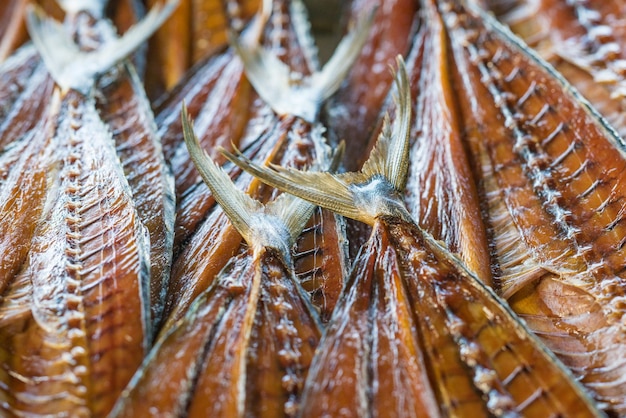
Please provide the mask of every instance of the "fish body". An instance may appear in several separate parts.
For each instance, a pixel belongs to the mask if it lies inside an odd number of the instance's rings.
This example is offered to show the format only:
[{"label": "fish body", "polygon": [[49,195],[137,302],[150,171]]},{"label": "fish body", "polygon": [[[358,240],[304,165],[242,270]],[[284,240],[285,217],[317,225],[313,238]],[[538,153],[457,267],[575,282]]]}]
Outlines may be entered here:
[{"label": "fish body", "polygon": [[450,72],[449,49],[447,44],[445,27],[433,2],[422,2],[420,9],[420,24],[407,59],[409,82],[412,87],[414,121],[411,128],[410,139],[411,145],[405,199],[408,209],[420,226],[436,239],[444,241],[450,250],[460,256],[468,267],[490,286],[492,281],[490,253],[473,173],[466,154],[460,114],[454,92]]},{"label": "fish body", "polygon": [[568,371],[530,332],[495,293],[481,282],[445,245],[419,228],[407,210],[402,197],[407,177],[411,112],[408,79],[404,65],[400,60],[397,81],[396,118],[392,127],[385,126],[374,149],[360,172],[338,174],[302,172],[277,166],[260,167],[230,153],[224,153],[229,159],[275,187],[372,225],[372,235],[357,259],[344,292],[322,338],[305,385],[302,406],[302,416],[344,415],[349,416],[555,416],[602,416],[589,397]]},{"label": "fish body", "polygon": [[[29,198],[22,201],[26,209],[17,216],[31,216],[23,226],[31,240],[28,248],[21,264],[13,266],[14,276],[4,283],[0,309],[0,347],[2,412],[8,416],[40,415],[59,416],[106,416],[148,351],[153,335],[150,293],[150,233],[139,216],[135,194],[126,176],[117,151],[112,126],[120,133],[122,127],[114,122],[108,125],[103,120],[94,92],[96,79],[125,57],[125,49],[139,44],[166,12],[155,11],[131,31],[129,38],[107,38],[111,33],[98,24],[92,25],[93,17],[81,11],[70,22],[82,42],[75,44],[69,39],[65,28],[44,16],[37,8],[29,12],[29,30],[56,85],[41,122],[21,139],[13,141],[3,156],[10,155],[28,138],[32,141],[10,169],[21,168],[32,175],[30,182],[20,182]],[[119,41],[121,45],[118,58],[107,54],[106,49]],[[91,59],[90,65],[73,68],[70,56],[79,62]],[[50,55],[49,42],[61,51],[56,55]],[[15,181],[8,173],[7,191]],[[66,39],[65,43],[53,44],[60,39]]]},{"label": "fish body", "polygon": [[623,138],[626,134],[626,115],[624,102],[626,91],[623,64],[626,53],[626,34],[624,16],[626,12],[626,3],[622,1],[600,2],[579,1],[575,2],[553,1],[529,2],[518,1],[511,4],[503,11],[492,5],[486,4],[499,12],[499,19],[511,26],[512,30],[538,51],[541,56],[549,62],[593,104],[618,132]]},{"label": "fish body", "polygon": [[489,208],[488,221],[493,231],[495,255],[496,287],[530,328],[553,350],[608,411],[624,415],[623,370],[626,365],[625,336],[623,330],[624,258],[623,203],[622,192],[625,146],[615,132],[568,83],[501,26],[488,17],[447,4],[444,16],[453,49],[458,86],[463,89],[465,95],[460,95],[471,157]]},{"label": "fish body", "polygon": [[[202,176],[236,229],[247,242],[190,306],[185,315],[164,333],[116,406],[112,416],[134,416],[139,410],[147,407],[156,414],[172,416],[296,416],[303,383],[321,332],[316,312],[296,279],[290,255],[290,248],[312,213],[312,206],[283,195],[265,206],[237,189],[225,172],[204,154],[185,112],[183,124],[190,153]],[[165,382],[157,378],[159,372],[172,369],[173,376]]]},{"label": "fish body", "polygon": [[[263,49],[257,40],[249,44],[245,37],[233,43],[239,57],[213,58],[206,63],[211,72],[198,71],[190,77],[205,80],[212,90],[196,87],[181,87],[176,93],[190,98],[190,116],[195,117],[196,131],[203,148],[222,159],[216,152],[218,145],[232,149],[232,141],[249,157],[264,163],[275,162],[286,166],[303,167],[315,161],[315,151],[312,144],[320,138],[325,129],[317,120],[317,110],[327,95],[339,84],[337,80],[344,74],[363,37],[368,19],[363,20],[358,28],[343,41],[339,56],[346,59],[341,61],[336,57],[329,67],[316,72],[311,54],[303,53],[301,45],[307,45],[294,27],[299,20],[292,16],[293,12],[282,2],[273,9],[265,34],[265,42],[271,45],[277,39],[280,46]],[[226,217],[214,209],[215,201],[207,185],[201,182],[185,148],[175,138],[181,138],[180,124],[171,113],[163,119],[169,146],[165,146],[166,155],[170,155],[175,175],[179,178],[177,193],[179,198],[175,245],[175,258],[167,308],[169,318],[166,329],[183,316],[192,300],[203,291],[238,248],[236,232],[227,226]],[[313,241],[301,241],[296,267],[312,293],[326,287],[335,291],[341,287],[341,276],[333,273],[345,267],[344,248],[343,227],[339,219],[327,215],[317,219],[324,224],[314,228]],[[225,167],[237,185],[262,202],[268,201],[273,193],[246,174],[240,176],[240,168],[230,165]],[[335,296],[318,295],[318,300],[325,305],[325,319],[332,308]],[[275,94],[277,90],[258,85],[265,79],[268,84],[289,87],[284,93]],[[299,102],[291,111],[284,103]],[[252,91],[250,84],[258,91],[259,96]],[[220,105],[225,101],[230,105],[225,108]],[[248,75],[249,83],[244,77],[244,69]],[[236,113],[244,105],[244,113]],[[319,268],[322,264],[328,269],[323,271]],[[330,234],[328,239],[322,238],[323,234]],[[215,243],[207,247],[206,241]],[[300,78],[298,83],[291,82]]]}]

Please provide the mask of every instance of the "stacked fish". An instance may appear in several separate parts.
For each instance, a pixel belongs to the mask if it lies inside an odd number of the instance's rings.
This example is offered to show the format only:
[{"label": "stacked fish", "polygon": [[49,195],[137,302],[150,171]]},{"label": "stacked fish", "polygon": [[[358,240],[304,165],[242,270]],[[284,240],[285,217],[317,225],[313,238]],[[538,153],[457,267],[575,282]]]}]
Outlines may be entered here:
[{"label": "stacked fish", "polygon": [[[41,1],[10,0],[0,14],[0,417],[68,416],[87,417],[385,416],[394,417],[477,416],[577,417],[626,415],[626,144],[620,135],[626,134],[626,1],[596,2],[581,0],[354,0],[344,7],[349,28],[330,59],[321,67],[304,6],[299,0],[136,0]],[[511,26],[523,41],[495,18]]]}]

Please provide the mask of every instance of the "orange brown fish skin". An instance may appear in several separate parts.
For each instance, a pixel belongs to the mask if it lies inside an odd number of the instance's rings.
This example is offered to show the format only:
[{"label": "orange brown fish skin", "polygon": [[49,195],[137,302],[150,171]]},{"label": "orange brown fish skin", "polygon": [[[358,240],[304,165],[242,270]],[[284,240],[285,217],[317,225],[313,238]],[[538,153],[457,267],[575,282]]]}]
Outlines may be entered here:
[{"label": "orange brown fish skin", "polygon": [[443,16],[448,26],[456,65],[458,86],[464,92],[462,105],[469,148],[489,206],[488,218],[492,228],[498,275],[499,292],[507,298],[511,306],[573,372],[607,411],[623,415],[626,410],[626,396],[622,382],[626,367],[626,341],[621,320],[624,310],[622,306],[625,240],[623,213],[624,179],[620,174],[626,166],[626,154],[624,144],[588,104],[560,77],[549,70],[501,28],[486,18],[452,7]]},{"label": "orange brown fish skin", "polygon": [[602,416],[582,388],[562,365],[522,324],[504,302],[440,242],[419,228],[404,205],[402,196],[409,164],[411,105],[406,68],[398,57],[396,116],[393,126],[384,126],[378,141],[360,172],[336,174],[298,171],[277,166],[261,167],[242,157],[225,152],[227,158],[274,187],[372,225],[372,234],[352,272],[344,293],[322,339],[305,385],[301,416],[347,415],[402,416]]},{"label": "orange brown fish skin", "polygon": [[368,39],[343,85],[329,102],[326,119],[331,135],[338,141],[346,141],[346,153],[344,157],[344,164],[347,170],[355,170],[360,168],[376,138],[376,128],[382,107],[394,79],[389,69],[398,54],[405,54],[409,49],[412,32],[418,6],[415,0],[397,0],[381,2],[377,0],[353,0],[350,4],[346,21],[354,20],[365,11],[377,8]]},{"label": "orange brown fish skin", "polygon": [[3,370],[9,371],[2,385],[3,397],[9,392],[8,401],[2,407],[7,414],[31,413],[105,416],[145,355],[149,333],[147,289],[149,274],[146,237],[133,205],[131,193],[121,170],[116,167],[117,159],[112,138],[98,119],[95,103],[71,90],[62,96],[55,135],[56,163],[43,220],[38,223],[28,259],[15,281],[21,281],[20,276],[31,277],[32,282],[30,314],[2,329]]},{"label": "orange brown fish skin", "polygon": [[168,286],[172,256],[174,215],[174,199],[173,180],[169,168],[165,163],[152,112],[140,82],[131,63],[126,63],[114,70],[112,79],[105,76],[101,78],[97,88],[99,92],[97,104],[101,117],[111,130],[116,144],[117,153],[132,191],[139,217],[150,233],[151,284],[150,284],[152,320],[156,328],[160,323],[165,297]]},{"label": "orange brown fish skin", "polygon": [[626,134],[626,108],[624,104],[626,93],[626,80],[624,76],[623,61],[626,57],[626,22],[624,18],[626,11],[626,3],[620,0],[605,2],[580,1],[571,3],[555,0],[546,0],[535,3],[530,3],[522,1],[512,2],[507,11],[501,11],[503,20],[510,25],[513,30],[530,44],[591,102],[619,133],[623,138]]},{"label": "orange brown fish skin", "polygon": [[0,12],[0,63],[4,61],[17,47],[26,40],[27,36],[26,29],[21,18],[23,16],[27,2],[26,0],[9,0],[4,2]]},{"label": "orange brown fish skin", "polygon": [[444,241],[452,252],[459,254],[467,266],[479,276],[487,285],[491,285],[490,255],[477,192],[462,139],[461,123],[454,92],[451,83],[445,30],[435,6],[430,0],[421,3],[420,16],[420,28],[413,41],[412,49],[407,59],[407,63],[412,90],[414,121],[410,135],[412,144],[405,199],[409,211],[417,221],[418,225],[438,239]]},{"label": "orange brown fish skin", "polygon": [[[320,335],[319,329],[294,285],[295,281],[281,260],[283,256],[269,249],[254,257],[250,248],[235,256],[206,291],[196,300],[187,313],[156,345],[144,365],[120,400],[112,416],[117,417],[130,417],[149,408],[157,413],[175,416],[242,416],[244,412],[256,416],[293,416],[305,376]],[[168,379],[159,378],[164,372],[168,374]]]},{"label": "orange brown fish skin", "polygon": [[6,288],[20,269],[28,253],[37,222],[43,209],[47,187],[47,177],[49,152],[44,152],[47,146],[51,128],[51,123],[49,119],[45,118],[33,129],[0,156],[0,223],[3,227],[3,232],[0,240],[0,301]]}]

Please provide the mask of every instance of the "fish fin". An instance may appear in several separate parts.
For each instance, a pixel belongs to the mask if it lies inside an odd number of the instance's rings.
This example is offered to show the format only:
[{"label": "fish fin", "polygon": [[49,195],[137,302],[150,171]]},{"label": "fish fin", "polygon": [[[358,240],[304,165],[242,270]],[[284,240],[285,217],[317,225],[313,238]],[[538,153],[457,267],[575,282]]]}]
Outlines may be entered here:
[{"label": "fish fin", "polygon": [[61,87],[65,87],[62,82],[67,67],[77,60],[81,53],[78,47],[73,41],[61,23],[46,16],[45,11],[39,6],[35,4],[28,4],[26,12],[26,21],[30,37],[43,60],[50,74]]},{"label": "fish fin", "polygon": [[380,174],[386,177],[393,185],[396,190],[400,192],[404,191],[406,182],[409,162],[409,141],[411,110],[410,93],[407,73],[403,59],[398,55],[397,60],[398,70],[395,77],[397,92],[394,98],[397,110],[395,121],[392,127],[389,121],[389,113],[385,115],[382,131],[368,159],[363,165],[362,172],[369,177]]},{"label": "fish fin", "polygon": [[26,18],[29,33],[56,83],[64,90],[74,89],[86,94],[91,88],[97,75],[105,72],[128,56],[155,32],[177,7],[179,0],[169,0],[163,4],[156,4],[142,20],[132,27],[121,37],[106,43],[99,49],[89,52],[80,51],[67,32],[62,24],[46,16],[44,11],[40,7],[29,5]]},{"label": "fish fin", "polygon": [[321,103],[336,91],[356,58],[366,40],[373,18],[373,12],[360,20],[355,29],[345,36],[338,46],[334,54],[321,71],[307,77],[292,72],[289,67],[258,44],[244,45],[232,31],[230,34],[231,42],[243,62],[247,77],[257,92],[272,108],[275,112],[281,115],[294,115],[312,123],[316,121]]},{"label": "fish fin", "polygon": [[338,89],[345,78],[352,65],[360,53],[363,46],[367,40],[376,10],[375,8],[364,17],[360,18],[354,28],[346,35],[342,39],[336,48],[333,54],[324,66],[321,71],[316,73],[311,76],[311,89],[319,91],[320,102],[327,99]]},{"label": "fish fin", "polygon": [[[291,238],[291,244],[293,245],[310,219],[316,206],[291,194],[283,193],[273,201],[266,204],[267,211],[273,214],[282,220],[286,226]],[[314,164],[309,168],[309,172],[329,171],[334,172],[337,168],[343,153],[343,145],[340,145],[336,151],[332,152],[325,139],[322,135],[324,128],[320,125],[316,125],[311,132],[311,136],[316,152],[316,158]]]},{"label": "fish fin", "polygon": [[332,174],[327,172],[305,172],[290,168],[286,168],[271,164],[267,167],[259,166],[240,153],[234,154],[225,150],[221,150],[223,155],[232,162],[260,179],[264,182],[285,192],[329,209],[342,215],[356,219],[360,219],[359,211],[354,202],[354,197],[349,185],[353,183],[368,180],[359,173]]},{"label": "fish fin", "polygon": [[[394,98],[399,109],[393,125],[388,124],[380,138],[362,172],[352,173],[333,174],[326,172],[303,172],[298,170],[271,165],[264,167],[258,166],[240,153],[236,155],[224,150],[222,152],[227,159],[272,186],[328,209],[341,215],[372,225],[378,216],[392,213],[405,218],[411,218],[402,207],[402,203],[393,201],[380,196],[376,188],[382,187],[381,193],[385,193],[393,187],[404,186],[408,164],[408,138],[410,115],[410,101],[406,71],[402,59],[398,58],[399,69],[396,77],[400,93]],[[384,181],[370,184],[384,176]]]},{"label": "fish fin", "polygon": [[237,230],[248,243],[252,242],[252,235],[250,221],[253,214],[263,211],[263,205],[235,187],[230,178],[222,169],[218,167],[200,146],[197,138],[193,130],[192,123],[189,117],[186,106],[183,104],[182,117],[182,122],[184,138],[191,157],[195,165],[203,179],[211,190],[216,200],[221,206]]}]

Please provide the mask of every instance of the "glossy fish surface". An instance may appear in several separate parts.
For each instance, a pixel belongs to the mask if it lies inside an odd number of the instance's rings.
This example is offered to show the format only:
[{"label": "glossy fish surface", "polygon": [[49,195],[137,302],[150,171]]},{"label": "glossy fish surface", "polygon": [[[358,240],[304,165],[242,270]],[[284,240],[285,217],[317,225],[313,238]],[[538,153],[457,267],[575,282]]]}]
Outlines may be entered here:
[{"label": "glossy fish surface", "polygon": [[[14,283],[23,283],[31,289],[28,313],[2,326],[3,400],[3,409],[9,415],[71,413],[77,416],[105,416],[145,354],[150,333],[147,293],[149,276],[148,241],[133,205],[132,196],[123,174],[119,169],[112,139],[100,121],[93,101],[86,101],[78,94],[71,92],[61,101],[54,144],[61,151],[57,153],[52,188],[47,194],[46,208],[37,226],[27,261],[14,279]],[[10,303],[11,292],[2,303]]]},{"label": "glossy fish surface", "polygon": [[[168,11],[157,8],[126,37],[116,38],[107,24],[93,25],[93,16],[81,10],[64,27],[48,18],[38,8],[29,9],[29,29],[47,69],[56,83],[42,121],[21,138],[11,142],[2,158],[20,153],[8,169],[2,187],[14,194],[7,200],[9,208],[17,203],[26,209],[13,216],[30,216],[21,228],[30,228],[31,243],[22,263],[11,267],[15,274],[3,283],[0,304],[0,394],[2,414],[8,416],[106,416],[149,349],[153,333],[150,309],[150,233],[142,222],[135,197],[117,153],[114,135],[119,135],[123,128],[111,120],[104,122],[94,92],[97,77],[110,70],[144,40]],[[18,168],[29,175],[28,181],[11,179]],[[65,31],[71,27],[80,40],[76,45]],[[26,139],[30,143],[20,152],[20,147]]]},{"label": "glossy fish surface", "polygon": [[[171,416],[296,416],[304,380],[320,335],[318,318],[294,274],[289,249],[311,214],[313,206],[284,195],[266,206],[251,199],[234,186],[226,174],[204,155],[188,121],[184,121],[191,154],[212,191],[238,231],[247,242],[194,302],[186,313],[159,341],[114,410],[113,416],[133,416],[148,407],[156,414]],[[170,378],[165,380],[156,378],[164,370],[173,370]]]},{"label": "glossy fish surface", "polygon": [[274,186],[372,225],[373,231],[367,245],[362,248],[344,292],[322,339],[305,385],[302,406],[302,416],[485,416],[601,416],[581,387],[552,354],[532,335],[503,302],[438,241],[419,229],[404,206],[401,195],[407,176],[409,141],[410,103],[406,71],[400,61],[398,80],[398,110],[393,128],[386,127],[361,172],[332,175],[325,173],[307,173],[275,166],[263,168],[231,154],[226,154],[230,159]]},{"label": "glossy fish surface", "polygon": [[412,89],[414,121],[411,127],[411,144],[405,200],[408,209],[420,226],[436,239],[444,241],[451,252],[459,254],[469,268],[489,286],[491,282],[490,254],[477,191],[462,139],[462,125],[450,74],[445,28],[433,2],[424,1],[420,9],[420,25],[407,60],[410,84]]},{"label": "glossy fish surface", "polygon": [[489,207],[488,221],[492,226],[496,261],[498,292],[508,300],[512,308],[591,392],[604,409],[624,415],[624,372],[626,365],[626,340],[623,328],[624,260],[623,196],[624,178],[621,174],[626,163],[624,143],[588,103],[559,76],[528,50],[505,29],[488,17],[442,1],[440,9],[448,27],[456,65],[458,86],[464,90],[462,105],[469,147]]},{"label": "glossy fish surface", "polygon": [[[199,101],[194,94],[203,95],[200,89],[186,88],[180,90],[180,94],[190,94],[194,106],[201,107],[196,114],[196,130],[202,146],[214,155],[219,145],[232,149],[232,141],[250,158],[261,163],[271,162],[302,168],[315,161],[314,139],[322,135],[324,128],[317,120],[317,111],[331,89],[338,85],[337,79],[345,73],[363,38],[368,20],[363,20],[355,31],[344,39],[340,55],[327,67],[316,72],[308,63],[312,62],[303,51],[296,29],[292,27],[290,11],[285,3],[279,8],[273,8],[271,16],[282,16],[283,20],[271,17],[265,34],[267,43],[276,38],[281,40],[280,47],[261,48],[259,43],[248,44],[244,38],[236,42],[235,47],[242,58],[233,58],[223,61],[224,68],[239,68],[230,74],[236,75],[236,82],[251,93],[249,97],[237,95],[237,85],[229,78],[206,78],[215,85],[205,102]],[[169,316],[166,328],[182,317],[192,300],[203,291],[232,255],[236,254],[239,244],[236,232],[228,224],[227,219],[214,206],[215,201],[206,185],[198,182],[198,174],[188,157],[187,150],[174,140],[168,143],[176,146],[176,151],[170,153],[174,172],[178,179],[178,209],[175,244],[176,256],[173,268],[167,310]],[[345,267],[343,228],[340,220],[333,216],[324,215],[318,218],[319,225],[310,230],[310,239],[300,241],[295,269],[312,293],[327,286],[335,292],[343,285],[339,282],[344,275],[333,273]],[[262,202],[267,201],[272,192],[246,174],[240,176],[240,168],[230,165],[225,167],[237,186]],[[337,293],[332,296],[318,295],[318,300],[325,305],[326,319],[336,299]],[[223,129],[224,122],[237,121],[239,139],[227,135],[234,130]],[[265,80],[267,84],[286,88],[288,93],[272,96],[278,90],[257,85],[259,80]],[[177,137],[181,135],[170,113],[167,128],[169,134]],[[255,88],[263,91],[263,97],[257,96],[243,77],[244,66]],[[249,120],[236,113],[239,105],[246,105]],[[303,77],[301,84],[295,84],[290,81],[295,76]],[[295,114],[299,109],[311,119]],[[230,105],[226,109],[219,106],[225,101]],[[284,104],[290,101],[298,103],[291,107]],[[166,146],[166,154],[175,148]],[[205,242],[214,242],[208,247]],[[190,116],[194,116],[190,106]]]},{"label": "glossy fish surface", "polygon": [[534,48],[586,97],[611,124],[623,138],[626,134],[626,109],[624,103],[626,95],[626,82],[624,64],[626,57],[626,2],[620,0],[608,2],[577,1],[573,2],[548,0],[537,2],[515,1],[499,13],[499,18]]}]

